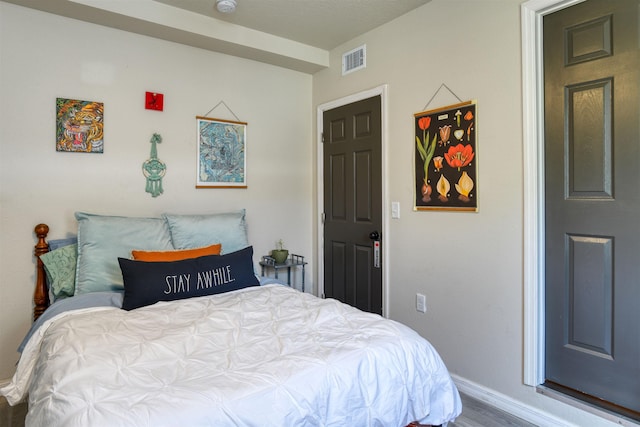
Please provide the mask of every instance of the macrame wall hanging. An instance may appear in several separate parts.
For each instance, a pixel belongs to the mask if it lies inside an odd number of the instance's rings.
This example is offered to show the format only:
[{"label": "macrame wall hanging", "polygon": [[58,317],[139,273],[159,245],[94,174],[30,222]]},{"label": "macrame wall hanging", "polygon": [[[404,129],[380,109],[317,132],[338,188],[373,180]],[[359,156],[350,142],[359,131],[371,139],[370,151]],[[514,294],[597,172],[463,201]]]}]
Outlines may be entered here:
[{"label": "macrame wall hanging", "polygon": [[166,173],[166,167],[165,163],[159,160],[157,154],[157,144],[162,143],[162,138],[160,134],[154,133],[150,141],[152,146],[151,149],[150,158],[143,163],[142,167],[143,173],[146,178],[146,192],[151,194],[154,198],[163,193],[162,180],[163,177]]}]

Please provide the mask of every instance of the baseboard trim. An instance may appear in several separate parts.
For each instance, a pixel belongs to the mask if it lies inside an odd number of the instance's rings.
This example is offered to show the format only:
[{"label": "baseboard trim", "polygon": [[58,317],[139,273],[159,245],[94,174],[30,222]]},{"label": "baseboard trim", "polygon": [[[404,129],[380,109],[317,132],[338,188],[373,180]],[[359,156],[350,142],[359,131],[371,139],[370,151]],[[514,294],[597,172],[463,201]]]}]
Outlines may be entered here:
[{"label": "baseboard trim", "polygon": [[537,408],[532,407],[498,392],[456,375],[452,374],[452,378],[457,387],[460,392],[520,418],[536,425],[551,427],[577,427],[576,425],[544,412]]}]

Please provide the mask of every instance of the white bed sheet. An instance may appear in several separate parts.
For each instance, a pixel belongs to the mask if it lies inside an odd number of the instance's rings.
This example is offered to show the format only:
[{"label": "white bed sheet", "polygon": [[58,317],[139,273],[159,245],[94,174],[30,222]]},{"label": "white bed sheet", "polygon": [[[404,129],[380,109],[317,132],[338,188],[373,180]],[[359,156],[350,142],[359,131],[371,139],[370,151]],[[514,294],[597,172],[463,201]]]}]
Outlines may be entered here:
[{"label": "white bed sheet", "polygon": [[26,346],[13,381],[0,391],[15,401],[29,391],[27,426],[279,426],[383,426],[402,427],[413,421],[437,425],[453,420],[461,411],[460,398],[445,366],[434,348],[414,331],[401,324],[329,299],[325,300],[278,285],[267,285],[206,297],[160,303],[128,312],[117,308],[86,309],[64,313],[45,323]]}]

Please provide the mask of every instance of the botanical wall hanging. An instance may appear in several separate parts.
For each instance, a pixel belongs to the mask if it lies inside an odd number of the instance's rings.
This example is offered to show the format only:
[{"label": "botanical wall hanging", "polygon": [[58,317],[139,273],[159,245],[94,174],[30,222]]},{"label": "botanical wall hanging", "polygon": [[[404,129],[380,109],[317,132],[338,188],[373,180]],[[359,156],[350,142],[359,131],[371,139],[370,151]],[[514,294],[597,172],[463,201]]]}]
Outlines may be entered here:
[{"label": "botanical wall hanging", "polygon": [[246,188],[246,132],[247,122],[233,121],[197,116],[197,123],[197,188],[211,187],[216,188]]},{"label": "botanical wall hanging", "polygon": [[477,211],[478,206],[477,159],[477,144],[476,137],[477,117],[476,104],[473,100],[415,114],[415,210],[444,210]]},{"label": "botanical wall hanging", "polygon": [[56,98],[56,151],[69,152],[103,153],[104,144],[103,137],[103,121],[104,107],[103,103],[90,101],[75,100],[71,99]]}]

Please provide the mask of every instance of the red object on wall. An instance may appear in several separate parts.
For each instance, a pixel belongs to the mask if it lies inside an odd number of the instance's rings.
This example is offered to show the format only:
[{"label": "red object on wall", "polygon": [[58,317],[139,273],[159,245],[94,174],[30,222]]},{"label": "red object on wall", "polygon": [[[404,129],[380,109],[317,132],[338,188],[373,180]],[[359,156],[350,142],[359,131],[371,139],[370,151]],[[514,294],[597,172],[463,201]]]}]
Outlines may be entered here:
[{"label": "red object on wall", "polygon": [[160,93],[150,92],[146,92],[145,101],[145,109],[163,111],[163,101],[164,95]]}]

